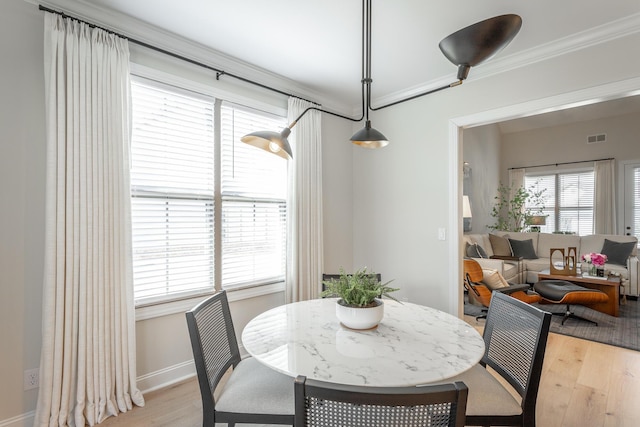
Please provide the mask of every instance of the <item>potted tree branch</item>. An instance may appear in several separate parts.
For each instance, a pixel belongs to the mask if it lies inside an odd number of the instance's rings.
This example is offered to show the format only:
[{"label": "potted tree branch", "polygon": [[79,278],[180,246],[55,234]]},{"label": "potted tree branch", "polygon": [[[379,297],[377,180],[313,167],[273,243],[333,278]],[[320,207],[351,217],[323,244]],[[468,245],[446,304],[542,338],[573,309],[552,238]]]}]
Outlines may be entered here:
[{"label": "potted tree branch", "polygon": [[390,293],[400,289],[387,286],[391,281],[384,283],[378,280],[375,273],[368,272],[366,268],[357,271],[353,274],[346,274],[341,267],[340,272],[340,278],[322,282],[326,288],[322,293],[323,297],[333,296],[339,298],[336,304],[336,315],[343,325],[352,329],[369,329],[377,326],[384,316],[384,306],[381,297],[384,296],[397,301]]},{"label": "potted tree branch", "polygon": [[495,203],[492,209],[491,216],[496,219],[495,224],[487,227],[491,230],[515,232],[529,231],[534,216],[539,216],[543,214],[544,202],[543,194],[545,190],[535,191],[534,188],[526,189],[522,186],[514,189],[511,187],[501,184],[498,188],[498,193],[495,197]]}]

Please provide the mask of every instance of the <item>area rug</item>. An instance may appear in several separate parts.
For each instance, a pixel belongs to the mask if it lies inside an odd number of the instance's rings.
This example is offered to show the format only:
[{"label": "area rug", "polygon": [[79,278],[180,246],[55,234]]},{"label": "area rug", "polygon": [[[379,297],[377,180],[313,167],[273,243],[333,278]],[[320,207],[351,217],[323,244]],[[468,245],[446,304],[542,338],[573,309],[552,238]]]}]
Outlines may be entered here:
[{"label": "area rug", "polygon": [[[640,351],[640,301],[629,299],[620,305],[620,317],[610,316],[579,305],[571,306],[572,310],[575,314],[597,322],[599,326],[577,319],[567,319],[564,325],[560,325],[563,317],[554,315],[551,322],[550,331],[556,333],[575,337]],[[566,305],[544,304],[533,304],[542,310],[564,314]],[[476,316],[481,313],[481,307],[469,304],[465,301],[464,311],[465,315]]]}]

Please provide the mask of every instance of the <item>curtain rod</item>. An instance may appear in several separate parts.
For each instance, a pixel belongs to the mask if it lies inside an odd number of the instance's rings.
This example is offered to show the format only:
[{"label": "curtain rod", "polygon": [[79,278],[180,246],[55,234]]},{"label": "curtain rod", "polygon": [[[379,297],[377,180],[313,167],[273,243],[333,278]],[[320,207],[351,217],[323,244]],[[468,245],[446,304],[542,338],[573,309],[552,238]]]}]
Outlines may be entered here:
[{"label": "curtain rod", "polygon": [[607,160],[615,160],[615,158],[603,158],[601,159],[587,160],[583,161],[565,162],[547,164],[530,166],[516,167],[508,168],[508,170],[523,169],[533,168],[540,167],[556,166],[563,165],[571,164],[588,163]]},{"label": "curtain rod", "polygon": [[132,43],[145,47],[192,64],[214,71],[216,74],[216,80],[220,80],[220,76],[228,76],[249,84],[274,92],[287,96],[297,98],[317,105],[318,103],[280,90],[263,84],[216,68],[190,58],[181,55],[150,44],[124,35],[109,29],[97,25],[67,14],[63,12],[54,10],[39,4],[39,10],[56,14],[87,25],[92,28],[96,28],[107,32],[116,36],[127,40]]}]

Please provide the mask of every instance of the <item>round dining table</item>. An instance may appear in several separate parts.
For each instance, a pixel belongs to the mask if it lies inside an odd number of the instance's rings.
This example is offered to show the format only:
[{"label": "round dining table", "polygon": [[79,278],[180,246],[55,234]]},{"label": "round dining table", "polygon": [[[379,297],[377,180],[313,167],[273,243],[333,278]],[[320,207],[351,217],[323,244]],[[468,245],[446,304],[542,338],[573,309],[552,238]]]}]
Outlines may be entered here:
[{"label": "round dining table", "polygon": [[267,311],[252,319],[244,328],[241,339],[245,350],[260,362],[275,370],[293,377],[303,375],[311,379],[343,384],[389,387],[413,386],[445,381],[469,369],[480,361],[485,349],[483,338],[472,326],[458,318],[437,309],[406,302],[398,302],[388,299],[384,300],[384,317],[377,327],[367,330],[354,330],[343,326],[335,316],[336,298],[325,298],[286,304]]}]

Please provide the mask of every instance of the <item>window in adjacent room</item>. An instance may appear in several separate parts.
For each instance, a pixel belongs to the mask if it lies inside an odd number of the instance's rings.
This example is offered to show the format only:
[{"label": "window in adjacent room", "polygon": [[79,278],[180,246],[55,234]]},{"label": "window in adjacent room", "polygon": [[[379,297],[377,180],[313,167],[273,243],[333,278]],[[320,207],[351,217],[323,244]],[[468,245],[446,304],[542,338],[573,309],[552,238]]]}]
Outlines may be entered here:
[{"label": "window in adjacent room", "polygon": [[636,236],[640,242],[640,163],[626,163],[624,166],[624,217],[624,234]]},{"label": "window in adjacent room", "polygon": [[283,281],[285,273],[287,168],[282,159],[239,142],[240,136],[256,129],[285,127],[285,118],[255,110],[224,103],[212,97],[136,77],[132,83],[132,114],[131,181],[134,293],[137,306],[211,293],[217,288],[233,289]]},{"label": "window in adjacent room", "polygon": [[540,227],[542,232],[564,232],[575,233],[579,235],[593,234],[594,202],[594,171],[584,171],[539,175],[526,175],[524,185],[527,189],[531,188],[535,191],[545,189],[542,195],[544,202],[543,215],[547,216],[545,225]]}]

